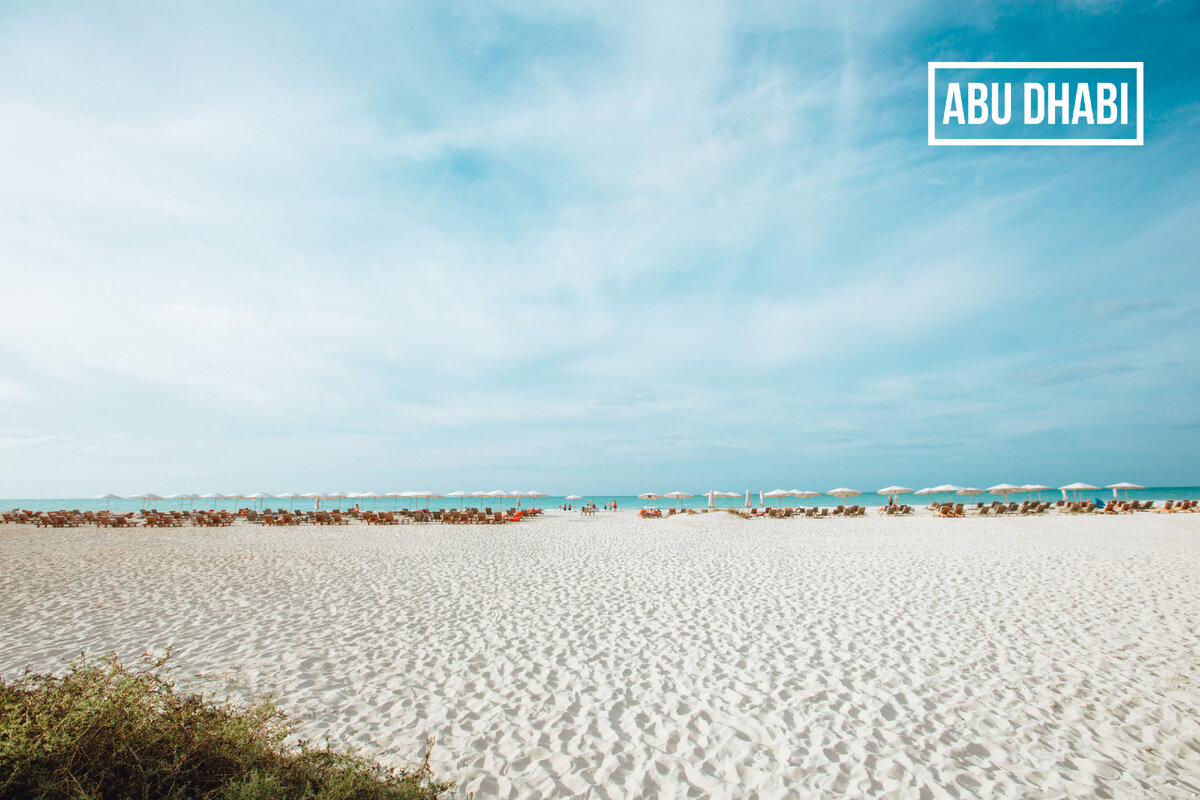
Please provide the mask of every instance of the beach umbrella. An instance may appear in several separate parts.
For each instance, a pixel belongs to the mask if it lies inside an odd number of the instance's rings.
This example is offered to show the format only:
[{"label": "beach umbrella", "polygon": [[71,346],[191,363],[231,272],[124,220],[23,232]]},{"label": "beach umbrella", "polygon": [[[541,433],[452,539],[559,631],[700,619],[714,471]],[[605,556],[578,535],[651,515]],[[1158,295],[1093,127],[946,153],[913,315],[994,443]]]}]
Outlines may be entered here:
[{"label": "beach umbrella", "polygon": [[1128,500],[1128,491],[1132,489],[1133,490],[1145,489],[1147,487],[1127,482],[1122,482],[1104,487],[1107,488],[1112,489],[1114,498],[1116,498],[1118,490],[1125,490],[1125,499]]},{"label": "beach umbrella", "polygon": [[118,495],[111,493],[106,493],[106,494],[98,496],[94,499],[106,499],[106,510],[108,510],[111,499],[122,499],[122,497]]},{"label": "beach umbrella", "polygon": [[157,500],[162,500],[163,498],[157,494],[146,492],[147,493],[136,494],[131,497],[143,500],[143,508],[146,506],[147,502]]},{"label": "beach umbrella", "polygon": [[[228,498],[225,494],[217,492],[213,492],[200,495],[199,499],[216,500],[224,500]],[[212,503],[209,507],[215,509],[216,504]]]},{"label": "beach umbrella", "polygon": [[1052,487],[1036,484],[1027,484],[1020,487],[1024,492],[1033,492],[1037,493],[1039,503],[1040,501],[1041,492],[1050,491]]},{"label": "beach umbrella", "polygon": [[662,499],[663,495],[655,493],[644,493],[638,495],[639,499],[648,500],[653,500]]},{"label": "beach umbrella", "polygon": [[263,492],[258,492],[246,496],[246,499],[254,500],[261,508],[262,501],[266,499],[271,499],[275,497],[272,494]]},{"label": "beach umbrella", "polygon": [[793,490],[789,490],[789,495],[796,498],[808,499],[812,498],[819,497],[820,493],[815,491],[807,490],[791,489]]},{"label": "beach umbrella", "polygon": [[581,496],[577,495],[572,494],[574,495],[569,495],[564,498],[564,499],[571,500],[578,500],[585,499]]},{"label": "beach umbrella", "polygon": [[1001,495],[1006,497],[1011,494],[1026,491],[1023,487],[1006,483],[1002,483],[988,488],[987,492],[994,495]]},{"label": "beach umbrella", "polygon": [[931,492],[937,494],[946,494],[947,496],[946,501],[949,502],[949,495],[953,494],[964,488],[953,484],[943,484],[943,485],[932,487]]},{"label": "beach umbrella", "polygon": [[752,506],[751,497],[751,493],[749,489],[747,489],[745,495],[745,499],[744,508],[751,508]]},{"label": "beach umbrella", "polygon": [[320,501],[326,497],[325,493],[316,492],[311,492],[300,495],[301,498],[310,499],[314,499],[314,508],[318,510],[320,509]]},{"label": "beach umbrella", "polygon": [[426,499],[426,507],[428,510],[429,504],[429,500],[433,498],[441,498],[443,496],[428,490],[422,490],[416,491],[402,493],[402,496],[409,497],[416,499]]},{"label": "beach umbrella", "polygon": [[[527,497],[534,498],[534,499],[539,498],[547,497],[547,494],[543,493],[539,491],[529,491],[525,493]],[[537,505],[535,503],[531,503],[531,508],[533,508]]]},{"label": "beach umbrella", "polygon": [[910,493],[913,493],[912,489],[896,485],[892,485],[876,491],[876,494],[882,496],[892,496]]},{"label": "beach umbrella", "polygon": [[825,493],[825,494],[837,497],[840,499],[844,499],[857,496],[861,494],[859,491],[846,488],[836,488],[838,489],[831,490]]},{"label": "beach umbrella", "polygon": [[717,490],[711,490],[704,494],[708,499],[708,508],[715,508],[715,503],[716,497],[720,496],[722,493]]},{"label": "beach umbrella", "polygon": [[[674,492],[665,493],[664,497],[675,500],[680,500],[693,497],[692,494],[676,491]],[[680,503],[680,507],[682,510],[682,503]]]},{"label": "beach umbrella", "polygon": [[276,496],[281,499],[289,499],[289,511],[293,510],[294,506],[294,500],[301,497],[300,494],[293,492],[286,492]]},{"label": "beach umbrella", "polygon": [[493,491],[486,492],[484,496],[491,498],[507,498],[510,494],[504,490],[491,490]]},{"label": "beach umbrella", "polygon": [[461,490],[458,490],[450,492],[445,495],[449,498],[458,498],[460,501],[460,509],[465,503],[465,498],[468,496],[467,493]]},{"label": "beach umbrella", "polygon": [[767,491],[762,493],[761,496],[764,500],[769,498],[776,499],[785,497],[794,496],[791,490],[777,489]]},{"label": "beach umbrella", "polygon": [[962,496],[968,496],[972,497],[979,494],[983,494],[984,490],[972,487],[967,487],[958,490],[955,494]]},{"label": "beach umbrella", "polygon": [[167,496],[162,499],[172,499],[179,500],[179,507],[182,511],[183,501],[190,499],[195,499],[197,495],[186,493],[176,493]]},{"label": "beach umbrella", "polygon": [[1071,491],[1075,491],[1077,501],[1079,498],[1079,492],[1086,491],[1099,491],[1099,487],[1080,482],[1076,482],[1059,488],[1064,494],[1064,499],[1066,499],[1066,492]]},{"label": "beach umbrella", "polygon": [[363,492],[351,493],[350,497],[357,499],[372,499],[372,510],[375,510],[377,499],[385,495],[375,491],[365,491]]}]

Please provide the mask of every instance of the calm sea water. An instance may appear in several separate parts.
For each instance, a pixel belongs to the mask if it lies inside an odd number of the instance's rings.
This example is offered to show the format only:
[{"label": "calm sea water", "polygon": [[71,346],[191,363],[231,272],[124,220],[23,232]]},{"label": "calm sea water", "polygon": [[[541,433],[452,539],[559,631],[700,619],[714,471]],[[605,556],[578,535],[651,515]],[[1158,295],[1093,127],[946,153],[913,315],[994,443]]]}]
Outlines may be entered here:
[{"label": "calm sea water", "polygon": [[[163,510],[259,508],[313,510],[316,502],[310,499],[228,500],[168,500],[146,501],[134,499],[60,498],[56,499],[0,499],[0,510],[22,509],[44,511],[65,509],[131,511],[147,508]],[[615,495],[588,495],[582,500],[569,500],[565,497],[520,498],[521,507],[556,508],[567,504],[576,509],[589,502],[602,506],[616,501],[618,509],[635,509],[647,506],[665,508],[704,508],[708,506],[708,497],[700,496],[679,500],[641,500],[635,496]],[[455,498],[434,499],[415,501],[408,499],[344,499],[321,500],[321,508],[348,508],[356,504],[363,509],[427,508],[438,509],[461,508],[465,501]],[[824,495],[813,498],[765,498],[766,506],[832,506],[843,504],[878,506],[886,504],[888,498],[871,493],[847,499]],[[1162,501],[1200,498],[1200,487],[1152,487],[1128,492],[1129,499]],[[465,505],[469,507],[511,508],[517,505],[517,498],[466,498]],[[925,506],[933,500],[944,500],[945,496],[919,497],[900,495],[898,502]],[[744,508],[744,494],[736,498],[720,498],[715,502],[718,508]],[[972,497],[954,497],[955,502],[974,503],[1002,498],[984,494]],[[1037,493],[1015,493],[1005,498],[1011,502],[1038,499]],[[1112,490],[1082,493],[1083,500],[1097,497],[1108,500],[1113,496]],[[1059,490],[1040,493],[1042,500],[1058,500],[1062,495]],[[751,506],[759,507],[759,494],[752,491]],[[1124,500],[1127,493],[1121,490],[1119,497]]]}]

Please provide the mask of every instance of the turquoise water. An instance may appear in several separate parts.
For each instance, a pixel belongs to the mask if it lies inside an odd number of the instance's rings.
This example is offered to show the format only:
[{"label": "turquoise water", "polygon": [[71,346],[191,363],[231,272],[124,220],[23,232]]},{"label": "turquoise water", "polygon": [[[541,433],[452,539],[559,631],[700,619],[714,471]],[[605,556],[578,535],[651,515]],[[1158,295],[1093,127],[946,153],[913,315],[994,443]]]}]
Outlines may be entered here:
[{"label": "turquoise water", "polygon": [[[56,499],[0,499],[0,508],[6,511],[18,508],[34,511],[44,511],[65,509],[135,511],[147,506],[162,510],[199,509],[279,508],[311,511],[315,506],[311,499],[233,500],[163,500],[147,502],[135,499],[60,498]],[[588,501],[603,507],[616,500],[618,509],[635,509],[647,506],[665,508],[706,508],[709,500],[703,496],[680,500],[641,500],[635,496],[617,495],[587,495],[584,500],[569,500],[560,496],[520,499],[521,507],[555,508],[569,503],[575,510]],[[321,508],[348,508],[357,504],[363,509],[425,508],[444,509],[463,507],[464,502],[456,498],[422,500],[380,499],[321,500]],[[870,507],[886,504],[888,498],[871,493],[845,499],[824,495],[813,498],[766,498],[766,506],[830,506],[856,504]],[[1158,501],[1188,499],[1200,499],[1200,487],[1153,487],[1128,492],[1129,499]],[[1003,498],[985,494],[972,497],[954,497],[955,502],[973,503],[1003,499],[1013,502],[1037,499],[1037,493],[1016,493]],[[515,507],[517,498],[466,498],[467,507]],[[945,496],[915,497],[911,494],[898,497],[898,502],[914,505],[926,505],[933,500],[943,500]],[[716,503],[719,508],[744,508],[744,496],[733,499],[720,498]],[[1106,500],[1112,498],[1112,490],[1103,489],[1097,492],[1084,492],[1082,498],[1098,497]],[[1053,501],[1061,498],[1061,491],[1041,492],[1041,499]],[[752,505],[758,506],[758,492],[752,492]],[[1127,494],[1123,491],[1119,495],[1123,500]]]}]

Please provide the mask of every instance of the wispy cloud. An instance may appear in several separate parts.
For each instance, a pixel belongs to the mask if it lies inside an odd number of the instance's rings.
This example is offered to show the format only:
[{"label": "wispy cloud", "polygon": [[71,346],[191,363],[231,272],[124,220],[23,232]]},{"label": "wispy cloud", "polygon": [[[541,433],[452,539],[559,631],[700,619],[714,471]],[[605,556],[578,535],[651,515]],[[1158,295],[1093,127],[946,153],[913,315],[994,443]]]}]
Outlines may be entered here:
[{"label": "wispy cloud", "polygon": [[[1194,454],[1198,291],[1189,277],[1198,247],[1196,67],[1178,44],[1196,24],[1179,5],[1134,13],[1092,5],[1085,16],[977,5],[713,4],[628,6],[501,3],[331,10],[209,5],[200,9],[14,5],[0,12],[0,233],[5,243],[5,313],[0,316],[0,495],[93,493],[110,489],[212,489],[218,484],[282,490],[352,479],[373,485],[490,482],[634,491],[653,478],[669,483],[937,480],[982,481],[1005,467],[1072,471],[1138,468],[1141,482],[1190,481],[1200,463]],[[1064,43],[1078,24],[1097,40],[1118,41],[1122,28],[1177,72],[1155,99],[1147,147],[1093,152],[933,149],[924,145],[925,62],[965,53],[1002,56],[1042,42],[1050,18]]]}]

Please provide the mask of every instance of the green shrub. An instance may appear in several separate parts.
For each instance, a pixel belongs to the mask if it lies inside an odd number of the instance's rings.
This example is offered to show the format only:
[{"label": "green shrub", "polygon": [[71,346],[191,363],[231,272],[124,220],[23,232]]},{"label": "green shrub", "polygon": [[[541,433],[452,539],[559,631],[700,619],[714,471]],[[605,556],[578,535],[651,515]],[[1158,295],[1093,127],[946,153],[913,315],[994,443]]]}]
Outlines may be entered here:
[{"label": "green shrub", "polygon": [[162,671],[168,656],[156,660],[147,658],[131,669],[114,656],[76,660],[63,677],[28,673],[11,683],[0,677],[0,798],[25,797],[47,800],[187,799],[210,800],[343,800],[435,800],[453,784],[432,781],[428,749],[423,761],[415,767],[397,770],[383,767],[357,755],[300,742],[295,748],[284,743],[293,730],[283,713],[268,699],[251,706],[214,702],[201,695],[178,692]]}]

